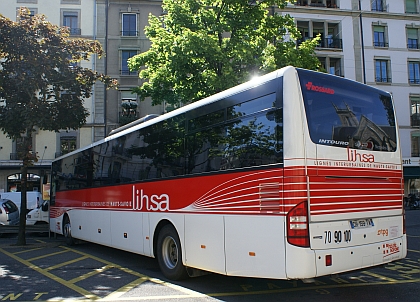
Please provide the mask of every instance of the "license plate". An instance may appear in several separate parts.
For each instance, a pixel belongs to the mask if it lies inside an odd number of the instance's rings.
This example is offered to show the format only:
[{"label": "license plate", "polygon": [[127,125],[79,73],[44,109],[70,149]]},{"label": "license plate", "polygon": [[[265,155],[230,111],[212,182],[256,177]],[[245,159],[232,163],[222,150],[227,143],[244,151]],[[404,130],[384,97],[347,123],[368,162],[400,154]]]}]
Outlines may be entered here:
[{"label": "license plate", "polygon": [[371,218],[367,219],[362,219],[354,220],[350,220],[350,225],[352,229],[357,229],[373,227],[374,225],[373,219],[369,219]]}]

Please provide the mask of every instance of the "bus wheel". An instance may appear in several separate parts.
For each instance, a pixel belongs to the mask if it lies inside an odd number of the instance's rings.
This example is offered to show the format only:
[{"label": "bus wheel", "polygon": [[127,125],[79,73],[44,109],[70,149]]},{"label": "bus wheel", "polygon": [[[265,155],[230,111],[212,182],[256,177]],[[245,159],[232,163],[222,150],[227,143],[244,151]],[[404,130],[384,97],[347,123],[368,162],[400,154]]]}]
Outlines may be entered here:
[{"label": "bus wheel", "polygon": [[167,225],[163,227],[158,236],[157,248],[158,248],[157,254],[157,258],[159,266],[161,270],[165,277],[172,280],[179,280],[184,279],[188,277],[186,269],[182,262],[182,252],[180,242],[178,235],[176,231],[172,225]]},{"label": "bus wheel", "polygon": [[71,235],[71,225],[69,217],[66,215],[63,222],[63,234],[65,238],[65,241],[67,245],[71,246],[75,244],[75,242]]}]

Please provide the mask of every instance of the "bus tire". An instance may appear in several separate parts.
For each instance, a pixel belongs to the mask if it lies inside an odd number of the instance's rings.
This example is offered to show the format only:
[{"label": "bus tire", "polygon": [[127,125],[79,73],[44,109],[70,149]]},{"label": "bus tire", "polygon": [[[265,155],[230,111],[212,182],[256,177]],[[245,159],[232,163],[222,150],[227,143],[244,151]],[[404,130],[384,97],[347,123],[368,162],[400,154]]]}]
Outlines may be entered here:
[{"label": "bus tire", "polygon": [[182,262],[182,252],[179,237],[175,229],[172,225],[165,225],[161,230],[158,236],[157,247],[157,258],[159,266],[164,276],[172,280],[179,280],[187,278],[188,276],[186,268]]},{"label": "bus tire", "polygon": [[75,240],[74,239],[71,235],[71,224],[68,215],[66,215],[63,220],[63,234],[65,238],[65,241],[67,245],[71,246],[75,244]]}]

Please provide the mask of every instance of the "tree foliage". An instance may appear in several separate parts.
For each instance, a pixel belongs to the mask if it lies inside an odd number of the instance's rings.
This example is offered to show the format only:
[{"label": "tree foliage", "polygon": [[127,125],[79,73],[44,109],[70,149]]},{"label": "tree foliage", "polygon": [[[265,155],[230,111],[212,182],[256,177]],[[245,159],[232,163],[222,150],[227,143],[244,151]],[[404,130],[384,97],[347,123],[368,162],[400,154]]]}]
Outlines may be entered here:
[{"label": "tree foliage", "polygon": [[46,21],[44,16],[39,15],[31,17],[26,9],[22,9],[16,23],[0,15],[0,65],[0,129],[9,137],[13,139],[18,138],[25,133],[31,132],[35,126],[42,130],[78,129],[85,123],[88,112],[83,105],[84,98],[90,97],[93,85],[98,79],[108,84],[113,84],[111,79],[90,69],[82,67],[74,63],[84,60],[88,60],[94,53],[100,56],[104,54],[99,42],[83,39],[76,39],[70,38],[68,29],[64,27],[58,27]]},{"label": "tree foliage", "polygon": [[[61,129],[78,129],[84,124],[89,113],[83,104],[83,100],[91,96],[93,84],[98,80],[110,87],[117,83],[107,76],[75,64],[83,60],[88,60],[93,55],[103,56],[104,52],[99,42],[85,39],[74,39],[70,37],[68,28],[56,26],[46,21],[45,15],[30,16],[29,10],[21,8],[19,12],[18,21],[14,22],[0,14],[0,128],[10,139],[22,141],[22,150],[18,154],[19,159],[23,161],[22,170],[22,194],[21,225],[25,223],[26,205],[26,179],[27,167],[32,164],[36,157],[32,152],[32,135],[36,129],[51,131],[57,131]],[[18,238],[18,243],[25,244],[24,240]],[[22,231],[20,228],[19,238]]]},{"label": "tree foliage", "polygon": [[164,102],[173,106],[190,103],[248,80],[252,77],[289,65],[310,69],[318,69],[320,64],[313,51],[319,39],[302,42],[297,48],[296,43],[300,35],[291,16],[276,13],[274,8],[283,8],[287,1],[283,0],[174,0],[163,0],[164,16],[149,16],[149,24],[146,28],[146,34],[152,43],[150,49],[129,59],[129,67],[133,70],[138,70],[140,78],[146,81],[134,90],[143,99],[151,96],[153,104],[160,104]]}]

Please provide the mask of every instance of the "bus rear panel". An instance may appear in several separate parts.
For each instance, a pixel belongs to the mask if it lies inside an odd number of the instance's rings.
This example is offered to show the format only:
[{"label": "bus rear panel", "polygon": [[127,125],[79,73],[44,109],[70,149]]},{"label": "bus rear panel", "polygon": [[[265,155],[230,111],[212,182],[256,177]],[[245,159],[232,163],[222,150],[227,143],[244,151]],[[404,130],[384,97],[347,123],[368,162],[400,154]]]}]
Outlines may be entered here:
[{"label": "bus rear panel", "polygon": [[[301,129],[293,119],[288,120],[295,126],[284,127],[286,138],[293,138],[295,144],[303,146],[304,152],[288,151],[285,137],[285,180],[288,180],[287,171],[292,170],[293,183],[301,188],[305,186],[301,193],[299,206],[286,216],[289,235],[286,256],[287,278],[303,278],[337,273],[381,264],[405,257],[407,253],[403,214],[403,191],[401,157],[393,105],[390,94],[359,83],[339,78],[297,69],[302,97],[301,119],[306,120]],[[307,259],[308,264],[307,269],[292,264]],[[300,131],[303,135],[288,132],[291,127],[295,133]],[[296,114],[295,120],[299,120]]]}]

